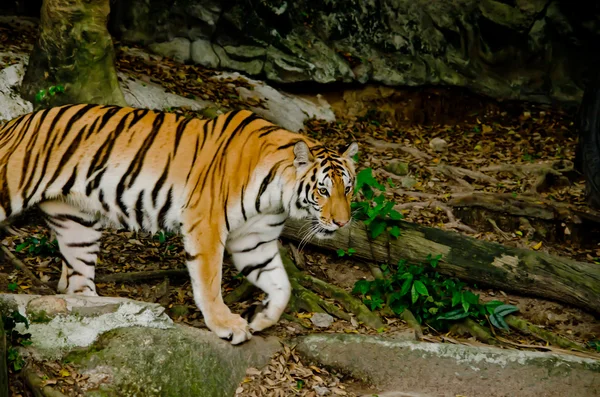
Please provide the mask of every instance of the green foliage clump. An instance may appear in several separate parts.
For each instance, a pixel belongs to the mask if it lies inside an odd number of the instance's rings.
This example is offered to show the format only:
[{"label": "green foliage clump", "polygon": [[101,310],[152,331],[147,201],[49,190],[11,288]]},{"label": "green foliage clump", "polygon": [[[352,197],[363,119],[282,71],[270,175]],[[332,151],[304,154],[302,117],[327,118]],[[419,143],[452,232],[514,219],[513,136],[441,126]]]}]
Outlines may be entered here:
[{"label": "green foliage clump", "polygon": [[39,238],[35,236],[31,236],[26,238],[22,243],[18,244],[15,248],[15,252],[26,252],[30,254],[36,255],[47,256],[55,254],[58,252],[58,243],[56,239],[50,241],[45,235]]},{"label": "green foliage clump", "polygon": [[412,312],[419,323],[426,323],[439,330],[446,330],[453,321],[459,320],[470,317],[478,321],[488,317],[493,326],[502,329],[508,329],[503,317],[518,310],[514,305],[507,305],[500,301],[480,302],[479,296],[466,289],[466,284],[454,278],[443,278],[435,269],[442,255],[432,257],[431,254],[428,258],[429,263],[425,265],[410,264],[403,260],[399,262],[396,266],[382,265],[383,278],[371,281],[367,280],[360,280],[355,283],[353,293],[360,295],[367,306],[372,310],[387,309],[398,315],[408,308]]},{"label": "green foliage clump", "polygon": [[38,91],[35,97],[36,104],[37,103],[42,103],[48,100],[49,98],[58,94],[61,94],[65,92],[65,88],[61,85],[56,85],[58,86],[51,86],[46,90],[42,90]]},{"label": "green foliage clump", "polygon": [[25,366],[25,360],[19,353],[17,346],[27,346],[31,345],[31,334],[29,333],[22,334],[15,330],[16,325],[19,323],[24,323],[26,328],[29,328],[28,320],[17,311],[13,311],[8,315],[2,315],[3,326],[6,334],[7,346],[8,344],[7,359],[8,363],[14,371],[19,371]]},{"label": "green foliage clump", "polygon": [[[386,198],[384,194],[386,187],[378,182],[372,173],[372,168],[366,168],[357,173],[355,190],[358,200],[352,202],[352,209],[354,218],[363,222],[367,227],[372,238],[376,238],[386,231],[394,238],[400,237],[400,228],[394,221],[402,220],[403,216],[400,212],[394,210],[395,202]],[[388,184],[393,187],[391,180],[388,180]]]}]

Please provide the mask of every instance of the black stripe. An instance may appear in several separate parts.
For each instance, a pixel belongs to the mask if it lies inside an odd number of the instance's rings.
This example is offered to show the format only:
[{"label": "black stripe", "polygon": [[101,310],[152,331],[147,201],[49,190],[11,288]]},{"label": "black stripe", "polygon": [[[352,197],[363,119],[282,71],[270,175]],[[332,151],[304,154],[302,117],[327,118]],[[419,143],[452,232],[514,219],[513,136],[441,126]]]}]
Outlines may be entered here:
[{"label": "black stripe", "polygon": [[132,119],[128,127],[129,130],[133,127],[150,112],[148,109],[137,109],[132,113],[133,115]]},{"label": "black stripe", "polygon": [[284,219],[284,220],[275,224],[270,224],[267,226],[272,227],[278,227],[284,225],[286,221],[286,219]]},{"label": "black stripe", "polygon": [[228,192],[225,193],[224,211],[226,227],[226,229],[229,233],[230,228],[229,219],[228,221],[228,216],[227,212],[228,212],[227,206],[228,198]]},{"label": "black stripe", "polygon": [[62,154],[60,161],[57,167],[54,171],[54,175],[53,176],[48,183],[47,186],[51,186],[60,175],[63,169],[67,163],[75,153],[80,146],[82,138],[82,133],[85,127],[77,133],[75,137],[67,149],[65,153]]},{"label": "black stripe", "polygon": [[175,137],[173,154],[175,155],[177,152],[183,133],[188,124],[192,119],[184,119],[179,122],[179,123],[176,130]]},{"label": "black stripe", "polygon": [[195,164],[199,149],[199,141],[200,137],[198,135],[196,138],[196,141],[194,153],[192,160],[186,179],[186,183],[187,183],[190,177]]},{"label": "black stripe", "polygon": [[245,209],[244,205],[244,201],[245,185],[243,185],[241,191],[241,209],[244,221],[247,221],[247,218]]},{"label": "black stripe", "polygon": [[110,120],[110,119],[118,113],[121,108],[119,107],[114,106],[110,106],[105,112],[101,119],[100,125],[98,126],[97,131],[100,132],[104,127]]},{"label": "black stripe", "polygon": [[106,167],[98,173],[94,179],[90,181],[86,187],[86,195],[89,196],[91,195],[92,191],[100,186],[100,183],[103,176],[107,169]]},{"label": "black stripe", "polygon": [[154,187],[152,191],[152,201],[155,208],[158,194],[163,185],[167,178],[170,168],[170,164],[171,158],[169,157],[167,161],[167,163],[164,169],[162,174]]},{"label": "black stripe", "polygon": [[[96,263],[96,261],[85,260],[79,257],[75,259],[81,262],[90,267],[95,267]],[[83,276],[81,273],[80,274]]]},{"label": "black stripe", "polygon": [[145,157],[159,132],[164,121],[165,115],[164,113],[158,113],[154,120],[152,129],[145,139],[142,145],[131,162],[127,170],[120,180],[117,186],[117,203],[122,211],[126,214],[127,208],[123,201],[123,196],[126,186],[126,181],[129,188],[134,184],[142,169],[144,164]]},{"label": "black stripe", "polygon": [[[28,137],[29,141],[26,147],[22,165],[22,173],[21,178],[19,185],[20,190],[26,182],[24,178],[25,176],[29,176],[33,177],[33,171],[30,175],[28,171],[31,164],[30,158],[33,152],[33,147],[38,138],[40,134],[40,128],[44,123],[45,119],[49,113],[49,109],[45,109],[41,111],[41,115],[32,133],[28,136],[27,131],[21,131],[21,139]],[[20,144],[17,142],[17,146]]]},{"label": "black stripe", "polygon": [[272,167],[267,175],[263,180],[260,186],[258,194],[256,198],[255,207],[258,213],[259,211],[260,213],[260,207],[261,203],[260,202],[262,194],[265,192],[269,184],[272,182],[281,163],[281,162],[282,161],[278,162]]},{"label": "black stripe", "polygon": [[185,257],[186,261],[192,261],[197,259],[199,255],[200,254],[193,255],[186,251],[185,252]]},{"label": "black stripe", "polygon": [[261,269],[263,268],[273,261],[273,260],[277,254],[275,254],[275,255],[264,261],[264,262],[253,265],[249,265],[243,268],[241,272],[241,274],[247,277],[249,274],[255,270]]},{"label": "black stripe", "polygon": [[143,227],[144,212],[143,211],[143,201],[144,193],[143,189],[140,193],[136,202],[135,210],[136,214],[136,220],[139,226]]},{"label": "black stripe", "polygon": [[65,243],[67,247],[78,248],[82,248],[95,246],[98,243],[96,239],[95,241],[87,242]]},{"label": "black stripe", "polygon": [[234,253],[245,253],[250,252],[256,249],[260,246],[264,244],[272,242],[277,240],[279,238],[274,238],[274,239],[263,241],[258,242],[255,246],[238,251],[234,251]]},{"label": "black stripe", "polygon": [[225,132],[231,122],[240,111],[238,110],[234,110],[229,113],[226,118],[221,129],[222,134],[224,132]]},{"label": "black stripe", "polygon": [[104,191],[102,190],[100,190],[99,195],[99,200],[103,208],[107,213],[108,211],[109,213],[110,209],[108,205],[104,199]]},{"label": "black stripe", "polygon": [[68,195],[75,182],[77,175],[77,166],[75,166],[70,177],[63,187],[62,192],[63,196],[64,196]]},{"label": "black stripe", "polygon": [[158,217],[159,224],[165,225],[166,221],[166,216],[172,205],[173,195],[173,190],[172,186],[169,190],[166,201],[162,207],[159,212]]},{"label": "black stripe", "polygon": [[[61,144],[64,139],[71,130],[74,124],[80,119],[89,111],[98,106],[93,104],[87,104],[77,111],[74,115],[70,117],[66,124],[58,143]],[[78,133],[82,134],[83,129]]]},{"label": "black stripe", "polygon": [[264,127],[260,129],[265,131],[261,133],[259,135],[259,139],[264,137],[275,131],[280,130],[281,128],[277,126],[274,126],[270,127]]},{"label": "black stripe", "polygon": [[290,147],[296,146],[295,145],[299,142],[303,142],[301,141],[303,140],[299,139],[278,147],[278,150],[284,150]]},{"label": "black stripe", "polygon": [[[79,224],[86,227],[93,227],[98,222],[96,221],[89,221],[74,215],[68,214],[55,214],[51,215],[48,216],[52,217],[54,220],[63,221],[71,221]],[[62,225],[59,227],[63,227]]]}]

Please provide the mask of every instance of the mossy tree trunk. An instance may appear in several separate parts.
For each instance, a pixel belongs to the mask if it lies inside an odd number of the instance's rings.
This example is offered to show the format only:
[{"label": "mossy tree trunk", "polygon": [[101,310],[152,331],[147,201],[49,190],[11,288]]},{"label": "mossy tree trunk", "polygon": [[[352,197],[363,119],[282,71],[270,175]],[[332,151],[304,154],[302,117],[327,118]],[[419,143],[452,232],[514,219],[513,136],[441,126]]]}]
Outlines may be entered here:
[{"label": "mossy tree trunk", "polygon": [[[41,10],[39,37],[31,54],[21,90],[22,96],[33,102],[35,108],[39,108],[71,103],[89,103],[127,105],[118,83],[115,65],[115,56],[112,40],[107,28],[107,21],[110,9],[109,0],[44,0]],[[38,93],[43,90],[47,92],[51,86],[58,87],[63,86],[66,92],[53,95],[47,95],[41,102]]]},{"label": "mossy tree trunk", "polygon": [[[455,277],[482,286],[487,286],[526,295],[547,298],[573,305],[595,313],[600,313],[600,265],[580,262],[564,257],[555,256],[542,252],[516,248],[476,239],[457,233],[400,221],[398,224],[402,231],[399,239],[388,239],[385,233],[373,241],[361,221],[353,223],[352,227],[346,228],[336,233],[333,238],[326,240],[313,239],[308,243],[332,250],[354,248],[356,257],[377,262],[396,263],[402,259],[415,263],[426,263],[428,255],[443,255],[435,270],[442,274]],[[290,219],[286,223],[282,236],[296,241],[303,236],[301,230],[307,230],[306,222]]]}]

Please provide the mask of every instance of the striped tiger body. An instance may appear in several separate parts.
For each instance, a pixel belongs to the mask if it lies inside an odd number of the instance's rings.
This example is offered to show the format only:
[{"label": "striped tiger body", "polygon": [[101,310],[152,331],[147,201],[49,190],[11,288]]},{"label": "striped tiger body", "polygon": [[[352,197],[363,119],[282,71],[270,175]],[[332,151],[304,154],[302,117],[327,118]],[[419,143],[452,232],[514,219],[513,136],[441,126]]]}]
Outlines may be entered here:
[{"label": "striped tiger body", "polygon": [[[209,329],[236,344],[249,339],[252,333],[276,324],[290,297],[290,285],[279,255],[277,241],[287,217],[313,219],[313,235],[325,238],[350,221],[350,203],[356,177],[352,157],[358,150],[354,142],[341,155],[302,135],[286,131],[248,111],[233,111],[211,120],[191,119],[179,115],[142,109],[100,105],[78,104],[45,109],[13,119],[0,128],[0,223],[35,204],[41,209],[50,228],[55,232],[63,260],[59,291],[68,294],[96,295],[94,275],[102,228],[109,226],[153,232],[163,229],[182,234],[195,301]],[[265,308],[248,322],[225,306],[221,294],[222,260],[227,248],[237,269],[268,295]]]}]

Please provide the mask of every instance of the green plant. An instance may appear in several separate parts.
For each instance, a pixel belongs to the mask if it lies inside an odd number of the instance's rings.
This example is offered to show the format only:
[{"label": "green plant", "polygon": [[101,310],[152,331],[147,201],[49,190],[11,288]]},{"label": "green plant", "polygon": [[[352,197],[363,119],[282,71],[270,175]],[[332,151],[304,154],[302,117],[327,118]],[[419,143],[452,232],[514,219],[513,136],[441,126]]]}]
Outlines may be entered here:
[{"label": "green plant", "polygon": [[600,340],[591,340],[587,342],[587,344],[590,348],[594,349],[598,352],[600,352]]},{"label": "green plant", "polygon": [[35,236],[31,236],[26,238],[23,242],[19,244],[15,247],[15,251],[18,252],[24,251],[30,254],[39,255],[52,255],[58,252],[58,243],[56,239],[50,241],[45,235],[40,238]]},{"label": "green plant", "polygon": [[17,290],[18,286],[19,285],[15,282],[12,282],[8,284],[7,288],[9,292],[15,292]]},{"label": "green plant", "polygon": [[399,316],[405,309],[410,309],[419,323],[427,323],[439,330],[447,329],[450,322],[470,317],[477,320],[483,320],[487,316],[495,327],[502,329],[509,329],[502,317],[519,310],[514,306],[504,304],[500,301],[481,303],[478,296],[465,288],[466,284],[454,278],[444,278],[435,270],[442,255],[434,256],[428,255],[428,264],[423,265],[410,264],[403,260],[399,262],[397,266],[382,265],[383,279],[367,280],[360,280],[355,283],[353,293],[361,295],[364,303],[372,310],[387,308]]},{"label": "green plant", "polygon": [[348,256],[352,256],[355,252],[356,254],[356,249],[352,248],[348,248],[347,250],[339,249],[337,251],[337,255],[340,257]]},{"label": "green plant", "polygon": [[[153,239],[158,241],[161,245],[167,243],[168,239],[169,239],[175,236],[175,234],[170,232],[165,232],[161,230],[161,231],[157,232],[153,237]],[[173,244],[169,244],[166,248],[167,251],[172,251],[176,249],[176,246]]]},{"label": "green plant", "polygon": [[377,238],[386,230],[391,237],[398,238],[400,234],[400,227],[392,222],[403,218],[401,213],[393,209],[395,202],[387,199],[384,194],[386,187],[378,182],[372,173],[372,168],[367,168],[358,172],[356,179],[356,186],[355,191],[357,195],[357,201],[352,202],[352,209],[355,218],[362,221],[367,227],[372,238]]},{"label": "green plant", "polygon": [[16,325],[19,323],[23,323],[28,330],[29,324],[26,318],[17,311],[13,311],[8,315],[2,315],[3,326],[6,333],[7,345],[10,345],[7,352],[7,359],[9,364],[13,369],[15,371],[19,371],[25,365],[25,361],[17,349],[18,346],[27,346],[31,345],[31,334],[29,333],[22,334],[15,330]]},{"label": "green plant", "polygon": [[40,103],[46,100],[51,96],[55,96],[55,95],[60,93],[61,94],[65,92],[65,88],[61,85],[56,85],[58,86],[50,86],[47,90],[43,90],[43,89],[39,91],[38,92],[35,97],[35,102]]}]

